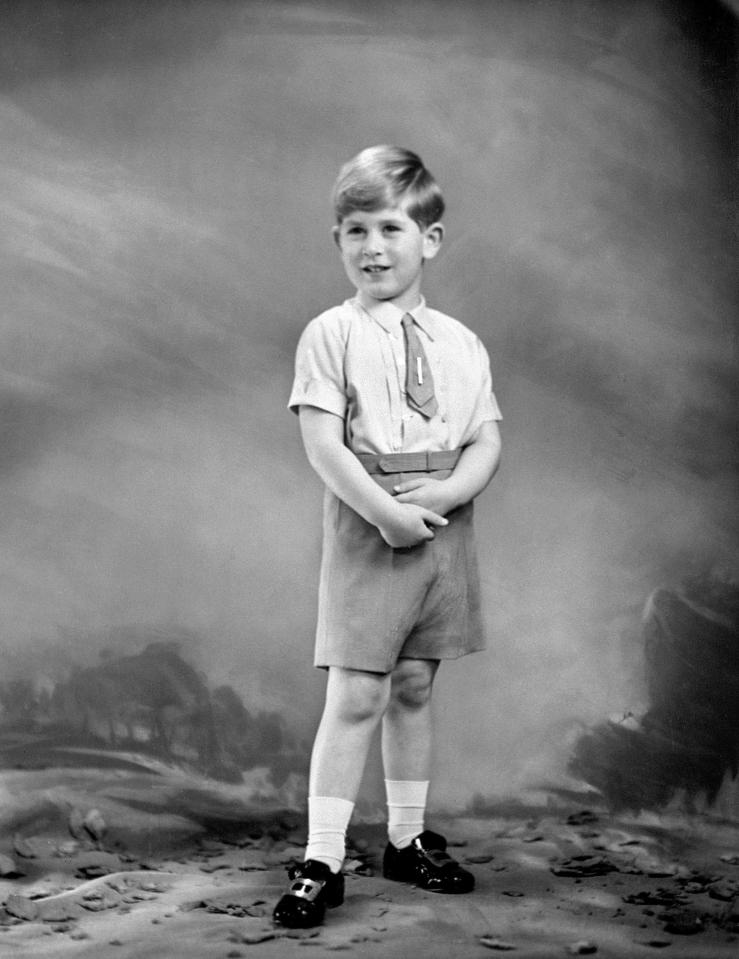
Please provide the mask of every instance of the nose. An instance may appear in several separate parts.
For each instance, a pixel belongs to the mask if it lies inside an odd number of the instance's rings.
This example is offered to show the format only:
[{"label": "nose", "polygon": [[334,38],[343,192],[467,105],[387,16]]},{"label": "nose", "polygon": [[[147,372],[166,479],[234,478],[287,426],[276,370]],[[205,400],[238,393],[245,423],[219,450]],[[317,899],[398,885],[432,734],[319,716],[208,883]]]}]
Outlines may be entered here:
[{"label": "nose", "polygon": [[370,230],[366,233],[362,251],[365,256],[372,257],[381,252],[382,247],[381,234],[375,230]]}]

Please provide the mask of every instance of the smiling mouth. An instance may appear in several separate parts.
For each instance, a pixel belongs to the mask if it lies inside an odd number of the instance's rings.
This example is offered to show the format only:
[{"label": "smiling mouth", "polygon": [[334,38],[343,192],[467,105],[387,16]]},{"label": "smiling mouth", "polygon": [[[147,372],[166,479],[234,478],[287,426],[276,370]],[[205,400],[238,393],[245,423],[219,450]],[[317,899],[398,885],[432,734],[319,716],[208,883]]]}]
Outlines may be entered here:
[{"label": "smiling mouth", "polygon": [[386,271],[390,267],[379,265],[371,265],[362,268],[363,272],[371,274],[378,274]]}]

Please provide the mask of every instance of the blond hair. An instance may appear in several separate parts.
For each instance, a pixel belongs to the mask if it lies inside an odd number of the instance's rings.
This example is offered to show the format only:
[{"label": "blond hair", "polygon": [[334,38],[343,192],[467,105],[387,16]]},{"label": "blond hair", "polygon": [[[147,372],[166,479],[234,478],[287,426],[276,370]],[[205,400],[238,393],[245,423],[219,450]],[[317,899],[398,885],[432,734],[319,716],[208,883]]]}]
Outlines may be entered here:
[{"label": "blond hair", "polygon": [[363,150],[341,167],[332,192],[332,201],[338,224],[353,211],[372,211],[405,203],[406,213],[424,229],[442,218],[445,206],[440,188],[418,155],[409,150],[389,145],[378,145]]}]

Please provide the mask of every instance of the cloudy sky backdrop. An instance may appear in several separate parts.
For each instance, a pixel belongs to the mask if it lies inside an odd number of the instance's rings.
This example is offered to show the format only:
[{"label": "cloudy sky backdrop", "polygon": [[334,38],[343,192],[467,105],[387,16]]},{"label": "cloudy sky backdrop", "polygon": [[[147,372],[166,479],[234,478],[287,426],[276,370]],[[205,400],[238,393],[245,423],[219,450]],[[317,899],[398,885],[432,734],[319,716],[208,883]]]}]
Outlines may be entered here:
[{"label": "cloudy sky backdrop", "polygon": [[643,703],[638,617],[649,590],[706,569],[731,570],[736,559],[736,292],[732,285],[731,202],[734,180],[736,23],[728,5],[650,0],[558,0],[311,2],[202,0],[84,3],[8,2],[0,48],[0,291],[0,551],[2,646],[8,675],[51,672],[62,659],[93,662],[105,637],[137,629],[182,637],[185,652],[216,683],[230,681],[253,705],[276,708],[311,732],[320,708],[324,676],[311,667],[320,535],[320,486],[304,460],[295,419],[286,410],[296,340],[309,317],[351,295],[330,237],[329,191],[339,165],[365,145],[392,141],[419,151],[444,187],[449,209],[445,249],[428,271],[426,297],[478,331],[491,353],[505,446],[502,472],[478,503],[478,532],[491,650],[444,668],[439,678],[439,803],[459,802],[561,775],[570,737],[579,725]]}]

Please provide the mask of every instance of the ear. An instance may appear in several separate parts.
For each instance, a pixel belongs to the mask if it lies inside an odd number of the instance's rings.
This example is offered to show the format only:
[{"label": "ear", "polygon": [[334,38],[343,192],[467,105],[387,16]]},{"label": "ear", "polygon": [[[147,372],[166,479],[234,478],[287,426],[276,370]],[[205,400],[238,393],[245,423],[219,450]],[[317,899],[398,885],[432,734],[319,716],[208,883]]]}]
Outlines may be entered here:
[{"label": "ear", "polygon": [[337,225],[332,228],[332,235],[335,243],[339,249],[341,248],[340,227]]},{"label": "ear", "polygon": [[439,251],[444,237],[444,228],[441,222],[437,222],[432,224],[423,231],[423,253],[424,259],[433,259]]}]

